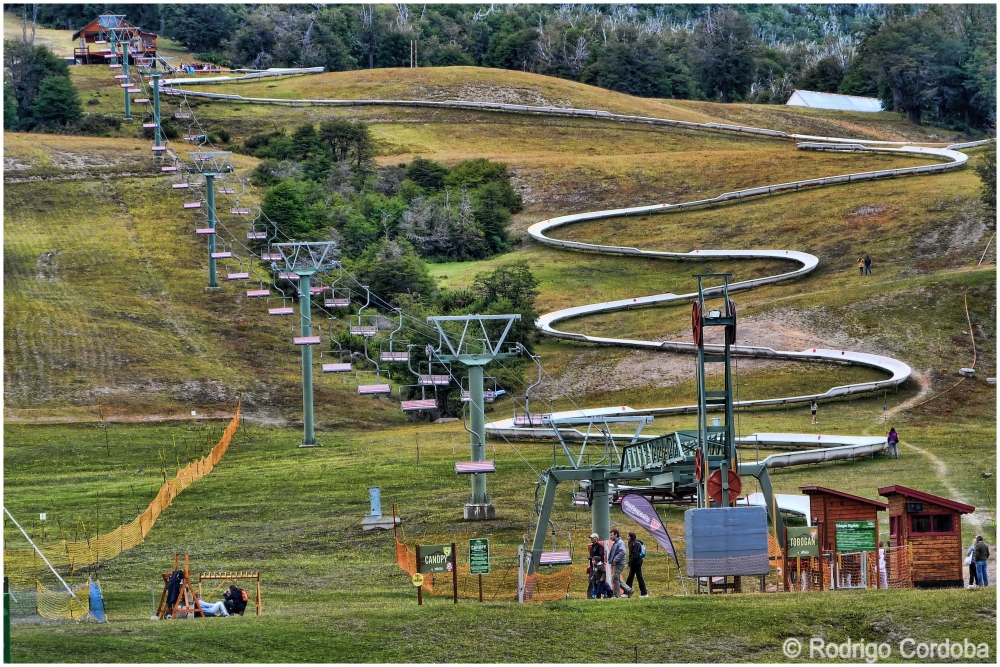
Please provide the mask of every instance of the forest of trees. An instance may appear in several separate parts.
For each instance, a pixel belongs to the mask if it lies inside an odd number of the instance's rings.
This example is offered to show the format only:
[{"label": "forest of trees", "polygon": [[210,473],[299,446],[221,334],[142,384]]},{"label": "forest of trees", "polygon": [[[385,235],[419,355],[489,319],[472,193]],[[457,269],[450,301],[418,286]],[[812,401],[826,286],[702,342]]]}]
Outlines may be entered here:
[{"label": "forest of trees", "polygon": [[640,96],[783,104],[795,88],[880,97],[885,107],[906,115],[913,121],[943,125],[956,130],[989,131],[995,124],[996,54],[996,7],[992,5],[632,5],[628,4],[582,5],[419,5],[53,4],[39,6],[39,21],[48,27],[77,28],[105,10],[125,14],[134,22],[183,44],[206,60],[243,67],[324,66],[331,70],[410,66],[410,42],[416,43],[419,66],[475,65],[529,71],[570,79]]}]

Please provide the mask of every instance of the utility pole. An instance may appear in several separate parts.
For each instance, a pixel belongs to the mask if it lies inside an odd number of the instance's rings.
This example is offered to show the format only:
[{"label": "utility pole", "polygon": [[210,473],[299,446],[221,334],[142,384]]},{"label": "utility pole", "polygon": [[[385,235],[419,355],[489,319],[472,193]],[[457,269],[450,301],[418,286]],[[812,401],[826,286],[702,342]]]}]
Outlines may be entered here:
[{"label": "utility pole", "polygon": [[[432,350],[433,356],[446,363],[455,362],[465,365],[469,373],[470,438],[471,462],[485,462],[485,424],[483,390],[483,366],[495,360],[503,360],[520,356],[520,351],[516,347],[506,351],[500,351],[515,320],[520,320],[520,314],[478,315],[428,317],[427,321],[433,323],[437,328],[442,342],[447,346],[446,350]],[[495,518],[495,509],[487,492],[485,472],[472,473],[472,490],[463,513],[464,520],[490,520]],[[492,336],[497,342],[492,342],[486,325],[490,321],[503,326],[502,334]],[[477,324],[470,334],[469,327]]]},{"label": "utility pole", "polygon": [[303,438],[300,447],[319,447],[315,437],[314,426],[312,360],[312,346],[320,344],[321,337],[313,334],[311,322],[311,277],[314,273],[327,271],[339,267],[340,263],[336,259],[337,248],[334,242],[291,243],[272,244],[284,261],[286,270],[295,273],[298,277],[299,288],[300,336],[295,338],[293,342],[301,347],[303,412]]}]

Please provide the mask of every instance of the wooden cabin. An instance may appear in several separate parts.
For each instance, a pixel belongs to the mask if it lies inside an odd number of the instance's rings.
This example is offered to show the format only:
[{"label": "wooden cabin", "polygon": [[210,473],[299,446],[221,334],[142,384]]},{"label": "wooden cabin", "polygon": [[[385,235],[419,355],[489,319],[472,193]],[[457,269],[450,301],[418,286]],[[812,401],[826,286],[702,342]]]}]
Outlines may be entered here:
[{"label": "wooden cabin", "polygon": [[[111,61],[113,57],[111,51],[111,31],[99,24],[99,18],[95,19],[79,30],[73,33],[72,39],[78,43],[74,50],[74,57],[77,63],[84,64],[104,64]],[[134,39],[129,50],[129,63],[134,65],[136,57],[155,57],[157,53],[156,41],[158,34],[145,31],[122,20],[119,24],[116,31],[119,37],[125,35]]]},{"label": "wooden cabin", "polygon": [[876,531],[876,545],[878,541],[878,520],[877,513],[888,508],[887,504],[879,501],[871,500],[828,488],[817,486],[803,486],[799,490],[810,497],[810,513],[814,526],[822,522],[823,527],[820,538],[822,551],[840,551],[836,544],[836,523],[850,521],[875,521]]},{"label": "wooden cabin", "polygon": [[963,561],[967,547],[962,540],[961,529],[961,515],[975,512],[973,506],[898,485],[879,488],[879,494],[887,498],[890,524],[890,546],[910,546],[912,555],[911,574],[914,587],[963,587],[965,568]]}]

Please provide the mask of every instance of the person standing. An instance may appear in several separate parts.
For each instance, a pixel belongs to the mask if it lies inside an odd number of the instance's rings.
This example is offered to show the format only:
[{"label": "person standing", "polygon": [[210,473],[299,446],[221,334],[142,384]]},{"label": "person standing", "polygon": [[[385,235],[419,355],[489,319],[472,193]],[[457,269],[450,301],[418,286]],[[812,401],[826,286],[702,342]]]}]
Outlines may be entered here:
[{"label": "person standing", "polygon": [[977,586],[985,587],[989,586],[987,567],[987,561],[990,554],[988,546],[984,541],[982,535],[976,536],[976,543],[974,553],[974,557],[976,568],[976,572]]},{"label": "person standing", "polygon": [[887,437],[887,442],[889,450],[889,457],[899,459],[898,450],[898,444],[899,440],[898,435],[894,427],[892,427]]},{"label": "person standing", "polygon": [[644,548],[642,542],[637,540],[635,532],[628,532],[628,560],[629,574],[626,583],[627,586],[632,587],[634,579],[637,578],[640,591],[640,598],[648,598],[648,591],[642,573],[642,566],[644,558]]},{"label": "person standing", "polygon": [[599,540],[599,535],[595,532],[590,535],[591,543],[589,549],[589,563],[590,577],[588,581],[588,588],[587,595],[588,599],[595,597],[596,587],[599,580],[599,569],[604,567],[605,557],[605,549],[603,543]]},{"label": "person standing", "polygon": [[883,541],[879,541],[878,546],[878,566],[881,585],[882,589],[888,589],[887,580],[887,570],[884,543]]},{"label": "person standing", "polygon": [[621,597],[619,589],[624,593],[626,597],[631,597],[632,593],[631,587],[621,581],[621,575],[624,570],[626,565],[627,551],[625,543],[620,536],[620,532],[616,529],[611,530],[612,545],[608,554],[608,559],[612,567],[612,587],[615,599]]},{"label": "person standing", "polygon": [[865,265],[863,257],[859,257],[857,261],[857,265],[859,269],[859,275],[864,276],[865,272]]},{"label": "person standing", "polygon": [[817,413],[818,408],[818,404],[814,399],[810,403],[811,414],[812,418],[812,424],[818,424]]},{"label": "person standing", "polygon": [[869,255],[864,256],[864,271],[865,275],[872,275],[872,261]]},{"label": "person standing", "polygon": [[965,559],[965,564],[968,566],[969,578],[968,586],[972,587],[976,585],[977,578],[976,575],[975,552],[977,542],[976,542],[975,538],[967,551],[967,555]]}]

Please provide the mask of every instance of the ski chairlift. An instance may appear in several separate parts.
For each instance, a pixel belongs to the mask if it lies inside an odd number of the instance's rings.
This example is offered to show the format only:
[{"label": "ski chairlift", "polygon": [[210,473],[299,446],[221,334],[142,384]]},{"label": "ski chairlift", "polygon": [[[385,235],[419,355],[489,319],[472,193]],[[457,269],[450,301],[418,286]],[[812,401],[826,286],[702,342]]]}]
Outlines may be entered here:
[{"label": "ski chairlift", "polygon": [[321,338],[320,333],[321,329],[320,325],[316,325],[310,324],[310,331],[308,335],[301,335],[301,325],[291,325],[292,331],[298,331],[300,335],[293,337],[293,344],[297,346],[308,345],[317,345],[321,344]]},{"label": "ski chairlift", "polygon": [[[365,358],[375,366],[375,371],[360,371],[356,372],[356,377],[358,381],[358,391],[359,395],[368,395],[391,394],[391,384],[382,381],[381,372],[380,368],[377,362],[370,357],[368,353],[368,339],[366,336],[365,341]],[[361,383],[361,375],[374,375],[375,382],[370,383]]]},{"label": "ski chairlift", "polygon": [[226,280],[245,280],[249,278],[249,272],[244,271],[243,263],[243,259],[239,256],[235,257],[238,263],[238,270],[235,272],[227,272]]},{"label": "ski chairlift", "polygon": [[375,336],[378,331],[378,317],[377,313],[373,315],[364,315],[363,312],[370,304],[371,293],[368,286],[364,286],[366,293],[366,303],[359,309],[357,317],[357,324],[350,324],[350,331],[351,335],[358,335],[366,338],[366,349],[367,347],[367,339]]},{"label": "ski chairlift", "polygon": [[343,276],[343,268],[339,266],[339,274],[331,285],[331,294],[329,298],[325,299],[324,304],[326,308],[342,308],[349,307],[351,302],[351,291],[346,288],[337,288],[336,286]]},{"label": "ski chairlift", "polygon": [[402,309],[396,308],[399,318],[399,326],[390,335],[388,343],[388,349],[381,348],[380,360],[384,362],[409,362],[409,346],[408,341],[396,339],[395,336],[402,329],[403,323],[403,318]]},{"label": "ski chairlift", "polygon": [[271,294],[270,289],[268,284],[264,282],[263,277],[259,281],[259,286],[255,289],[253,289],[254,286],[250,280],[245,284],[248,288],[246,293],[247,297],[269,297]]},{"label": "ski chairlift", "polygon": [[[337,346],[337,350],[326,350],[319,352],[319,362],[323,373],[343,373],[352,371],[351,353],[347,351],[347,361],[345,361],[345,352],[339,342],[332,338],[332,320],[335,318],[329,318],[331,322],[330,333],[331,343]],[[334,355],[335,353],[338,357],[338,361],[332,362],[323,363],[323,355]]]},{"label": "ski chairlift", "polygon": [[[494,377],[490,376],[484,376],[483,379],[484,384],[483,399],[485,403],[493,403],[497,398],[506,392],[499,385]],[[470,401],[470,390],[468,384],[468,376],[464,376],[460,379],[461,393],[461,402],[465,403]]]},{"label": "ski chairlift", "polygon": [[467,443],[453,446],[453,456],[456,474],[486,474],[496,472],[495,459],[496,461],[496,449],[494,444],[493,448],[493,460],[474,461],[467,460],[463,461],[458,461],[456,450],[460,447],[469,447],[471,450],[471,445]]},{"label": "ski chairlift", "polygon": [[[437,388],[433,386],[434,398],[427,398],[426,394],[427,386],[418,382],[418,384],[400,386],[399,391],[401,403],[401,409],[405,412],[429,411],[439,409],[437,405]],[[402,400],[403,389],[416,390],[416,387],[420,389],[421,399],[410,399]],[[410,345],[407,349],[407,365],[410,373],[417,377],[419,382],[420,374],[412,369],[411,361],[413,357],[409,354],[409,350],[414,346]]]},{"label": "ski chairlift", "polygon": [[220,247],[216,251],[211,253],[210,256],[213,259],[230,259],[234,256],[231,249],[231,245],[227,245],[226,243],[220,243]]},{"label": "ski chairlift", "polygon": [[[268,297],[267,301],[268,305],[268,312],[269,316],[281,316],[294,314],[294,308],[292,307],[293,299],[290,297],[285,296],[283,290],[280,297]],[[270,307],[272,303],[276,303],[279,299],[282,304],[279,306]]]},{"label": "ski chairlift", "polygon": [[537,365],[538,371],[538,379],[527,387],[525,393],[525,414],[518,414],[516,411],[516,402],[513,422],[514,426],[544,426],[551,417],[551,413],[537,414],[532,414],[530,410],[530,392],[536,387],[541,384],[543,371],[539,356],[530,354],[523,345],[518,342],[516,346],[519,353],[526,355]]},{"label": "ski chairlift", "polygon": [[424,386],[448,386],[451,381],[451,370],[449,364],[442,362],[436,362],[444,368],[444,373],[435,374],[433,371],[433,355],[430,355],[428,361],[418,363],[418,370],[420,370],[422,365],[426,363],[427,369],[426,373],[418,372],[418,384]]}]

